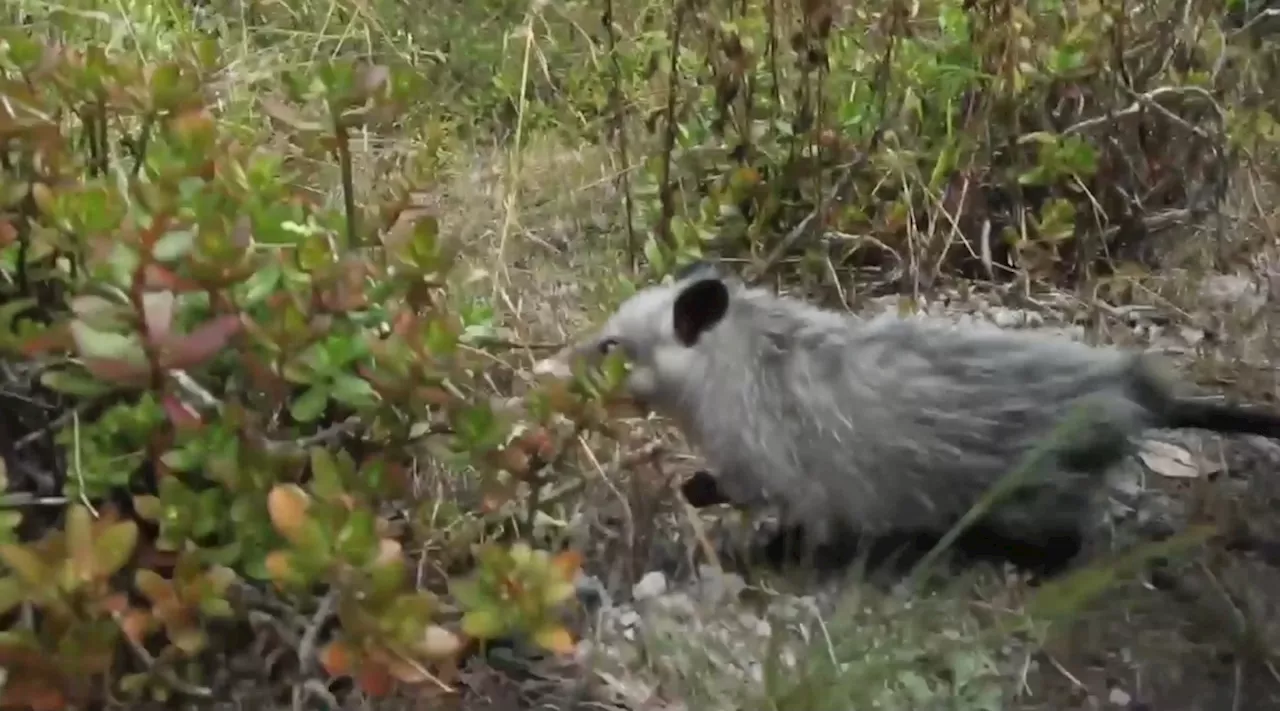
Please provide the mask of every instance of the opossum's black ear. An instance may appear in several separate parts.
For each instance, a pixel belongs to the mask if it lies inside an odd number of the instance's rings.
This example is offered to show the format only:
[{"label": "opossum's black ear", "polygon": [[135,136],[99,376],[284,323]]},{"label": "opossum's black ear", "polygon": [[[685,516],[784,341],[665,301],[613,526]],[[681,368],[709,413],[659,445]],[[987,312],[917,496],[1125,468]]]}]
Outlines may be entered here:
[{"label": "opossum's black ear", "polygon": [[726,314],[729,304],[729,292],[723,281],[717,278],[709,278],[697,281],[682,290],[675,300],[673,314],[673,324],[677,340],[686,347],[692,347],[703,333],[715,326]]}]

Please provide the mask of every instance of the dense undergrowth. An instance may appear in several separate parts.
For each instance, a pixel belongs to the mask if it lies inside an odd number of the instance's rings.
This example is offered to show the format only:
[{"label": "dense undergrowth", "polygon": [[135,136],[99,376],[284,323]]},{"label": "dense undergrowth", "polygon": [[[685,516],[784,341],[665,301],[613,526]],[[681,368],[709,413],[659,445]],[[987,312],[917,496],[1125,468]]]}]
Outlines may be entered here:
[{"label": "dense undergrowth", "polygon": [[[864,3],[680,1],[672,5],[614,0],[561,3],[266,3],[213,0],[194,7],[157,0],[49,4],[14,0],[0,40],[0,346],[4,351],[0,445],[5,483],[0,577],[2,708],[57,709],[136,699],[222,699],[245,673],[291,697],[317,693],[311,679],[352,676],[365,694],[388,694],[397,683],[425,695],[455,693],[458,666],[481,641],[517,635],[564,654],[575,646],[560,609],[572,600],[580,554],[520,541],[540,514],[565,505],[565,484],[590,472],[583,444],[621,438],[608,398],[623,364],[564,383],[532,383],[515,360],[537,346],[507,338],[499,308],[456,265],[478,249],[449,234],[422,201],[481,143],[519,148],[531,134],[602,146],[619,164],[612,228],[574,248],[622,254],[638,273],[618,277],[619,291],[705,253],[745,262],[749,273],[836,295],[884,283],[909,292],[954,275],[1077,283],[1127,276],[1153,264],[1143,245],[1211,217],[1236,170],[1266,171],[1280,137],[1274,46],[1250,15],[1208,0]],[[224,660],[285,649],[249,672]],[[428,482],[470,482],[447,492]]]}]

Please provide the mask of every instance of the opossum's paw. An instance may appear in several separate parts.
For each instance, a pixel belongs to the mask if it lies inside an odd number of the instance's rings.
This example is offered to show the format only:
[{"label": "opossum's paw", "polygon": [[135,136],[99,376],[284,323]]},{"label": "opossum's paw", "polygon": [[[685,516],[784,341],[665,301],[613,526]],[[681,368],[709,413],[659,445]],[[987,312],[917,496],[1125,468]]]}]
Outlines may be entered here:
[{"label": "opossum's paw", "polygon": [[721,488],[717,479],[706,470],[697,470],[681,487],[681,494],[692,507],[699,509],[717,505],[731,503]]},{"label": "opossum's paw", "polygon": [[[776,569],[797,567],[823,573],[841,572],[853,565],[869,543],[874,548],[879,541],[860,535],[856,532],[840,527],[828,532],[825,536],[817,537],[802,524],[788,525],[758,532],[755,546],[758,558],[767,565]],[[883,555],[873,550],[870,555],[872,567],[883,562]]]},{"label": "opossum's paw", "polygon": [[978,524],[962,533],[953,545],[953,549],[964,562],[985,562],[999,564],[1008,563],[1016,569],[1029,574],[1034,585],[1063,573],[1077,560],[1083,549],[1085,541],[1082,532],[1074,530],[1046,532],[1032,539],[1008,535],[991,526]]}]

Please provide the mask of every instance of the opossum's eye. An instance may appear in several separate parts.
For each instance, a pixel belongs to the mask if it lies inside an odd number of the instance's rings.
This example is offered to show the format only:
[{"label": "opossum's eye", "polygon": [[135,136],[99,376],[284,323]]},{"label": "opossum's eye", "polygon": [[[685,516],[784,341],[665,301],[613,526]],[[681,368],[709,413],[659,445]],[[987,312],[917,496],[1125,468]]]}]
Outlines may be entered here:
[{"label": "opossum's eye", "polygon": [[617,339],[609,338],[601,340],[598,346],[599,353],[602,355],[608,355],[619,345],[619,341]]}]

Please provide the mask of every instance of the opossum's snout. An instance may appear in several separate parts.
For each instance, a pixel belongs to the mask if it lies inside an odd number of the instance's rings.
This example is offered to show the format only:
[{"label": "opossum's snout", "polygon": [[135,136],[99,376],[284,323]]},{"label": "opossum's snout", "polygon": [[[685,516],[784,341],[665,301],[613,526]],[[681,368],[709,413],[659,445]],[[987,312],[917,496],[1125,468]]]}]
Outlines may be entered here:
[{"label": "opossum's snout", "polygon": [[614,342],[610,339],[590,338],[585,340],[571,343],[555,354],[535,363],[531,371],[536,375],[546,375],[563,379],[572,378],[574,365],[578,363],[593,367],[599,364],[600,359],[610,351]]},{"label": "opossum's snout", "polygon": [[[590,367],[596,367],[619,346],[619,341],[610,338],[598,337],[569,345],[555,354],[535,363],[531,371],[537,376],[548,376],[559,379],[573,378],[575,363]],[[614,406],[626,409],[628,405],[634,410],[633,414],[650,411],[649,397],[654,389],[654,376],[650,368],[639,367],[633,362],[619,392],[612,393],[610,400]]]},{"label": "opossum's snout", "polygon": [[535,363],[532,368],[533,375],[550,376],[555,378],[566,379],[571,377],[572,347],[568,347],[554,354]]}]

